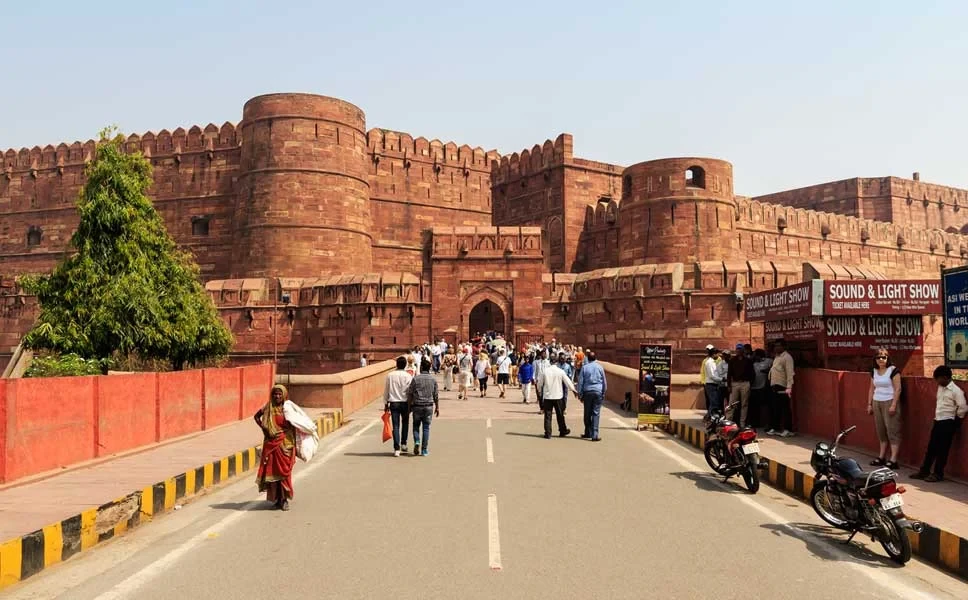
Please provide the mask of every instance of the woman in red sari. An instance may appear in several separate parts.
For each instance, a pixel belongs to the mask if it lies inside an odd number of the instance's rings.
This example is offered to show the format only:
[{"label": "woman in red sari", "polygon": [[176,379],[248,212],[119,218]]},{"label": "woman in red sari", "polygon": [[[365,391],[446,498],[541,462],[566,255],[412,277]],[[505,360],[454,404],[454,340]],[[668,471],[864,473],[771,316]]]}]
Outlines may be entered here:
[{"label": "woman in red sari", "polygon": [[257,482],[260,492],[266,491],[267,500],[283,511],[289,511],[289,501],[293,496],[292,472],[296,457],[295,446],[295,429],[284,417],[283,406],[288,396],[288,390],[282,385],[273,385],[270,401],[254,415],[254,419],[263,431],[265,438],[262,448],[262,456],[257,475]]}]

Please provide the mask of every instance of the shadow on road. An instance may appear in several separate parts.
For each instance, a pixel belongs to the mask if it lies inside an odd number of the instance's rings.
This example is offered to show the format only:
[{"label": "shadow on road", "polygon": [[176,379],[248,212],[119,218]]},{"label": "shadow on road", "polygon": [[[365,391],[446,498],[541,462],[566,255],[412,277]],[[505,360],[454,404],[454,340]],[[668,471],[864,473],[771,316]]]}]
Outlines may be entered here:
[{"label": "shadow on road", "polygon": [[[785,535],[804,542],[808,550],[816,556],[824,560],[857,562],[873,567],[903,568],[885,555],[877,553],[866,547],[857,543],[843,544],[847,534],[830,527],[811,523],[789,523],[785,525],[773,523],[767,523],[759,526],[770,531],[777,536]],[[831,542],[844,552],[838,552],[830,546]]]},{"label": "shadow on road", "polygon": [[250,506],[250,502],[230,502],[209,505],[211,509],[222,510],[229,510],[249,512],[276,510],[275,505],[268,502],[259,502],[254,506]]},{"label": "shadow on road", "polygon": [[694,482],[697,488],[701,490],[731,494],[743,494],[748,493],[745,488],[735,484],[729,485],[728,487],[720,485],[723,478],[710,473],[705,473],[686,471],[684,472],[675,472],[670,474],[682,479],[687,479]]},{"label": "shadow on road", "polygon": [[342,455],[346,456],[367,457],[373,457],[394,458],[391,450],[387,451],[369,452],[347,452]]},{"label": "shadow on road", "polygon": [[543,433],[527,433],[519,432],[509,431],[504,433],[507,435],[523,437],[527,437],[542,438],[544,437]]}]

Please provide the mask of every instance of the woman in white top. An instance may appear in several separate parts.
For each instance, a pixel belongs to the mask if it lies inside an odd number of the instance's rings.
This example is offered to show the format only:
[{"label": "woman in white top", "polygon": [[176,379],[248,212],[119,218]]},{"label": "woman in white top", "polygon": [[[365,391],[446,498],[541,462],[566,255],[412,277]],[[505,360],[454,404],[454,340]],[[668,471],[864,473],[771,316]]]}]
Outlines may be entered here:
[{"label": "woman in white top", "polygon": [[481,397],[486,397],[487,389],[487,381],[490,375],[490,360],[486,353],[482,352],[481,353],[475,365],[475,374],[479,383],[479,389]]},{"label": "woman in white top", "polygon": [[[887,350],[881,349],[875,355],[869,394],[868,414],[874,414],[875,426],[880,443],[879,457],[871,462],[871,466],[886,466],[892,469],[898,469],[897,460],[901,438],[901,420],[899,408],[899,401],[901,393],[901,381],[899,371],[891,362]],[[888,447],[890,451],[890,460],[887,459]]]}]

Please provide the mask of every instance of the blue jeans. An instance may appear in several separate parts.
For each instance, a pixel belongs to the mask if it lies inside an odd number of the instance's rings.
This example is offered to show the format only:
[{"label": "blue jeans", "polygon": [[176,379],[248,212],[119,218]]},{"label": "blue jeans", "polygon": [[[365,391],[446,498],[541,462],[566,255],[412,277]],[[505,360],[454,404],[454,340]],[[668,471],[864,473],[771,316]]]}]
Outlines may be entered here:
[{"label": "blue jeans", "polygon": [[715,411],[721,414],[724,410],[723,401],[719,385],[715,383],[706,383],[704,387],[707,409],[707,413],[710,414]]},{"label": "blue jeans", "polygon": [[[402,446],[406,446],[408,437],[410,410],[409,405],[405,402],[392,402],[389,404],[391,413],[393,436],[394,450],[400,450]],[[416,423],[414,429],[414,437],[417,438]]]},{"label": "blue jeans", "polygon": [[[434,410],[433,406],[429,407],[417,406],[412,409],[413,419],[413,436],[415,446],[419,445],[423,451],[427,450],[429,444],[430,428]],[[422,436],[421,433],[421,425],[422,427]]]},{"label": "blue jeans", "polygon": [[595,439],[600,437],[599,433],[600,415],[603,402],[603,397],[601,393],[587,392],[582,396],[584,413],[584,432],[586,436]]}]

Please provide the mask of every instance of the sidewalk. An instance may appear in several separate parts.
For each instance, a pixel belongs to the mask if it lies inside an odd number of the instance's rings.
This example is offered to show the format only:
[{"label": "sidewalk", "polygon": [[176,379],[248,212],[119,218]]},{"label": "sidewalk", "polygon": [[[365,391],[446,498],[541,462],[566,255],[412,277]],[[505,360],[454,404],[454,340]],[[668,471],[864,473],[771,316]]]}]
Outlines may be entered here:
[{"label": "sidewalk", "polygon": [[[917,468],[903,464],[899,470],[898,483],[907,489],[903,497],[905,514],[929,525],[917,538],[914,553],[931,562],[938,563],[963,576],[968,576],[968,484],[954,479],[932,484],[908,477]],[[771,461],[770,473],[764,477],[779,487],[802,498],[808,498],[814,472],[808,461],[819,438],[803,435],[786,438],[766,435],[764,430],[758,430],[761,455]],[[697,447],[701,447],[706,435],[702,421],[705,411],[697,410],[672,410],[673,427],[695,430],[695,434],[682,437]],[[855,458],[865,470],[874,469],[867,464],[876,456],[842,444],[838,449],[838,456]]]},{"label": "sidewalk", "polygon": [[[158,445],[125,456],[88,465],[80,465],[41,479],[20,484],[13,482],[0,489],[0,543],[25,535],[83,512],[112,502],[132,493],[201,466],[218,461],[262,442],[262,434],[252,419],[246,419],[175,441]],[[334,411],[323,409],[310,409],[306,412],[314,419]],[[241,474],[244,469],[238,464],[232,471]],[[202,481],[197,481],[197,488],[202,489]]]}]

